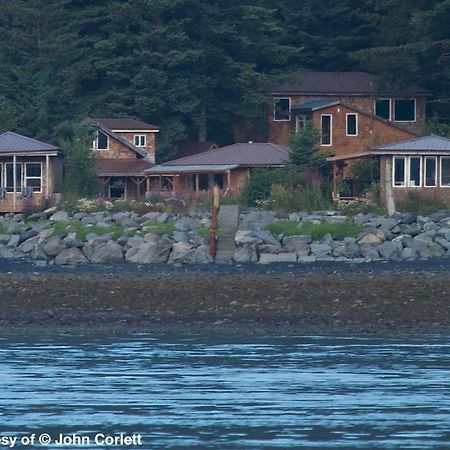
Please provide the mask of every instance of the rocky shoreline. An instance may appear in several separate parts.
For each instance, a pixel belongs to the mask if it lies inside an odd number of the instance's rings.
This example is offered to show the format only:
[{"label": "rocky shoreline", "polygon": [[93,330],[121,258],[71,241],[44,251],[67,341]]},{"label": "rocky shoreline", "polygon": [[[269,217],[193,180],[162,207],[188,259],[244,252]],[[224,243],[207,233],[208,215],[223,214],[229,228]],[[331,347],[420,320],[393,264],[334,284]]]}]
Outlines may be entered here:
[{"label": "rocky shoreline", "polygon": [[[200,211],[188,214],[172,214],[164,212],[151,212],[141,215],[133,211],[111,212],[106,211],[90,212],[77,212],[71,215],[65,211],[52,208],[25,218],[23,214],[8,214],[0,218],[0,258],[33,260],[38,265],[129,262],[140,264],[160,263],[177,264],[207,264],[215,262],[209,252],[209,230],[212,215],[207,211]],[[241,212],[234,243],[235,247],[234,256],[227,262],[242,263],[250,262],[264,264],[277,262],[308,263],[319,261],[331,261],[357,263],[374,261],[409,260],[447,257],[450,253],[450,210],[442,210],[424,217],[411,213],[397,213],[391,217],[377,216],[371,213],[346,216],[334,211],[325,211],[312,214],[299,212],[284,217],[269,211],[248,209]],[[340,224],[360,227],[357,236],[334,236],[331,232],[317,239],[301,231],[304,224],[316,225],[325,224]],[[270,232],[270,226],[284,221],[289,222],[291,229],[289,234]]]}]

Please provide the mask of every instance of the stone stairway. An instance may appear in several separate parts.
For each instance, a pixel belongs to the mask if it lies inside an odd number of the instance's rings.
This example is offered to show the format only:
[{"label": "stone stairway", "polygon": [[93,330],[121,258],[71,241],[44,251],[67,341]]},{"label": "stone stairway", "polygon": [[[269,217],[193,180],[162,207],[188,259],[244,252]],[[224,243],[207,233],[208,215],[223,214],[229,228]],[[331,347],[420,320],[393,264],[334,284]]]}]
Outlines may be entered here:
[{"label": "stone stairway", "polygon": [[219,228],[217,244],[216,262],[228,262],[232,260],[235,250],[235,234],[238,227],[239,217],[239,205],[222,205],[219,210],[218,221]]}]

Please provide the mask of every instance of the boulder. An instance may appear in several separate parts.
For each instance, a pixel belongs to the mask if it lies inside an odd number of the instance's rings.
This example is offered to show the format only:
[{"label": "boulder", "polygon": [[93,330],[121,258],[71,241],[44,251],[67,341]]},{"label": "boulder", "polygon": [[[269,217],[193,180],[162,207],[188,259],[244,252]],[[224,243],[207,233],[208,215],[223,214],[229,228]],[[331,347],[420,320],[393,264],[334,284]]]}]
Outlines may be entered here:
[{"label": "boulder", "polygon": [[49,256],[54,257],[56,256],[64,250],[66,249],[66,247],[63,243],[60,237],[61,236],[51,236],[47,241],[43,243],[42,248],[45,253]]},{"label": "boulder", "polygon": [[279,245],[280,241],[271,233],[267,231],[257,231],[253,234],[265,244],[275,245]]},{"label": "boulder", "polygon": [[131,262],[143,264],[154,263],[163,263],[167,262],[172,246],[172,241],[167,238],[159,238],[157,239],[149,240],[138,246],[130,248],[125,255],[125,259]]},{"label": "boulder", "polygon": [[9,240],[7,244],[8,247],[16,247],[19,245],[20,239],[20,235],[16,234],[12,234],[14,235],[11,235]]},{"label": "boulder", "polygon": [[265,253],[267,254],[261,254],[260,256],[259,263],[262,264],[274,263],[287,262],[296,262],[297,260],[297,254],[295,253],[289,253],[271,254]]},{"label": "boulder", "polygon": [[[310,247],[311,251],[312,254],[319,258],[332,255],[331,254],[331,246],[327,244],[316,244],[312,243]],[[307,255],[303,255],[301,256],[305,256]]]},{"label": "boulder", "polygon": [[287,252],[286,248],[282,247],[280,244],[276,245],[270,244],[258,244],[257,249],[258,247],[258,251],[261,255],[262,253],[273,254],[285,253]]},{"label": "boulder", "polygon": [[194,230],[198,228],[202,225],[201,222],[197,219],[190,217],[182,217],[182,218],[178,220],[175,222],[175,226],[176,230],[184,232]]},{"label": "boulder", "polygon": [[61,265],[68,264],[72,264],[85,263],[89,261],[79,248],[71,247],[73,248],[65,249],[58,254],[55,259],[55,264]]},{"label": "boulder", "polygon": [[188,257],[189,263],[194,264],[202,264],[209,263],[213,262],[213,258],[210,254],[210,250],[209,245],[203,244],[193,250],[191,254]]},{"label": "boulder", "polygon": [[363,258],[373,260],[378,260],[380,259],[380,255],[377,247],[373,245],[367,244],[363,244],[361,245],[360,246],[360,253]]},{"label": "boulder", "polygon": [[310,254],[311,250],[310,244],[312,240],[311,236],[303,235],[304,236],[300,235],[296,236],[287,236],[283,238],[283,243],[286,248],[287,252],[291,252],[295,253],[299,256],[306,256]]},{"label": "boulder", "polygon": [[177,242],[182,242],[187,243],[189,240],[188,234],[186,232],[178,231],[174,231],[172,234],[172,238]]},{"label": "boulder", "polygon": [[387,241],[378,246],[378,250],[382,258],[386,260],[395,259],[400,259],[403,248],[403,245],[401,241],[395,241],[397,242],[391,241]]},{"label": "boulder", "polygon": [[263,211],[258,210],[252,211],[244,215],[239,225],[239,230],[243,230],[260,231],[264,230],[267,225],[275,221],[276,219],[275,213],[271,211]]},{"label": "boulder", "polygon": [[438,244],[433,242],[434,243],[429,244],[425,249],[419,252],[419,256],[422,258],[429,258],[440,257],[444,255],[445,251],[443,247]]},{"label": "boulder", "polygon": [[307,256],[299,256],[298,258],[298,262],[301,263],[311,263],[317,261],[317,257],[314,255],[309,255]]},{"label": "boulder", "polygon": [[235,241],[237,245],[242,245],[253,244],[262,243],[262,240],[257,237],[252,231],[246,231],[240,230],[236,232],[235,237]]},{"label": "boulder", "polygon": [[373,233],[368,233],[359,240],[359,244],[366,245],[371,245],[373,246],[381,244],[383,241],[380,237]]},{"label": "boulder", "polygon": [[102,243],[94,248],[90,259],[92,262],[97,263],[115,262],[122,261],[124,258],[123,250],[121,246],[112,240],[110,240],[105,243]]},{"label": "boulder", "polygon": [[401,253],[401,258],[404,259],[413,259],[417,257],[417,252],[414,248],[408,247],[405,248],[404,247]]},{"label": "boulder", "polygon": [[11,237],[9,234],[0,234],[0,244],[7,244],[9,241]]},{"label": "boulder", "polygon": [[168,260],[169,263],[182,262],[187,256],[187,255],[191,253],[193,247],[188,243],[179,241],[174,243]]},{"label": "boulder", "polygon": [[435,238],[435,243],[438,244],[448,251],[450,250],[450,241],[442,237],[439,236]]},{"label": "boulder", "polygon": [[37,235],[21,243],[18,248],[24,253],[30,253],[38,244],[40,239]]},{"label": "boulder", "polygon": [[233,258],[234,261],[239,263],[256,262],[258,261],[258,256],[256,246],[255,244],[245,244],[247,245],[240,246],[236,248]]},{"label": "boulder", "polygon": [[57,211],[52,215],[50,216],[50,220],[56,222],[69,220],[69,215],[66,211],[60,210],[58,211]]}]

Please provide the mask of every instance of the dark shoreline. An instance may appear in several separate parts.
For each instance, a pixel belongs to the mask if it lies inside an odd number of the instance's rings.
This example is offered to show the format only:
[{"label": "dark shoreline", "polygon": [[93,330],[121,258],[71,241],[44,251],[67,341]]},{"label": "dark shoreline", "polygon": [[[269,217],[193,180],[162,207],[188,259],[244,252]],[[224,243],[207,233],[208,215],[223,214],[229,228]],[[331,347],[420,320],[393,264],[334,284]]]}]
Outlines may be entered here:
[{"label": "dark shoreline", "polygon": [[450,259],[436,259],[404,262],[350,264],[327,262],[310,264],[234,265],[214,265],[188,266],[119,264],[115,265],[82,265],[71,267],[38,267],[26,261],[0,261],[0,326],[3,333],[29,333],[33,334],[64,333],[100,333],[115,334],[143,332],[245,334],[271,335],[314,334],[437,334],[450,332]]}]

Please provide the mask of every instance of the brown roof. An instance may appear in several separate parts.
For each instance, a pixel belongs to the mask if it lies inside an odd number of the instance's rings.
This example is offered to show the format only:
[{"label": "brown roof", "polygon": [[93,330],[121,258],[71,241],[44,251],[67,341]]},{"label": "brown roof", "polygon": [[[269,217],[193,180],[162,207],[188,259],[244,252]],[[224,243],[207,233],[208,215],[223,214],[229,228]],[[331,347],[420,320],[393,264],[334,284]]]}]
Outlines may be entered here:
[{"label": "brown roof", "polygon": [[182,165],[237,165],[249,167],[258,166],[263,166],[280,165],[284,164],[289,157],[289,149],[285,146],[269,143],[236,143],[236,144],[214,149],[201,153],[167,162],[161,166]]},{"label": "brown roof", "polygon": [[135,131],[152,130],[157,131],[160,129],[156,126],[139,120],[133,119],[127,119],[119,118],[121,119],[109,118],[89,118],[85,121],[91,125],[95,125],[99,124],[111,130],[118,131],[131,130]]},{"label": "brown roof", "polygon": [[[275,78],[270,82],[267,90],[274,94],[322,95],[332,96],[333,95],[374,95],[377,91],[377,77],[371,74],[364,72],[328,72],[300,71],[295,73]],[[428,95],[431,93],[424,89],[412,89],[409,93],[419,95]]]},{"label": "brown roof", "polygon": [[210,141],[205,142],[193,141],[186,141],[178,143],[178,149],[177,158],[181,158],[204,152],[219,147],[214,142]]},{"label": "brown roof", "polygon": [[53,145],[42,142],[35,139],[11,132],[6,132],[0,135],[0,153],[16,153],[14,152],[22,153],[45,152],[54,152],[59,150],[59,148]]},{"label": "brown roof", "polygon": [[156,165],[147,161],[136,159],[96,159],[96,170],[98,176],[140,176],[144,175],[144,171]]}]

